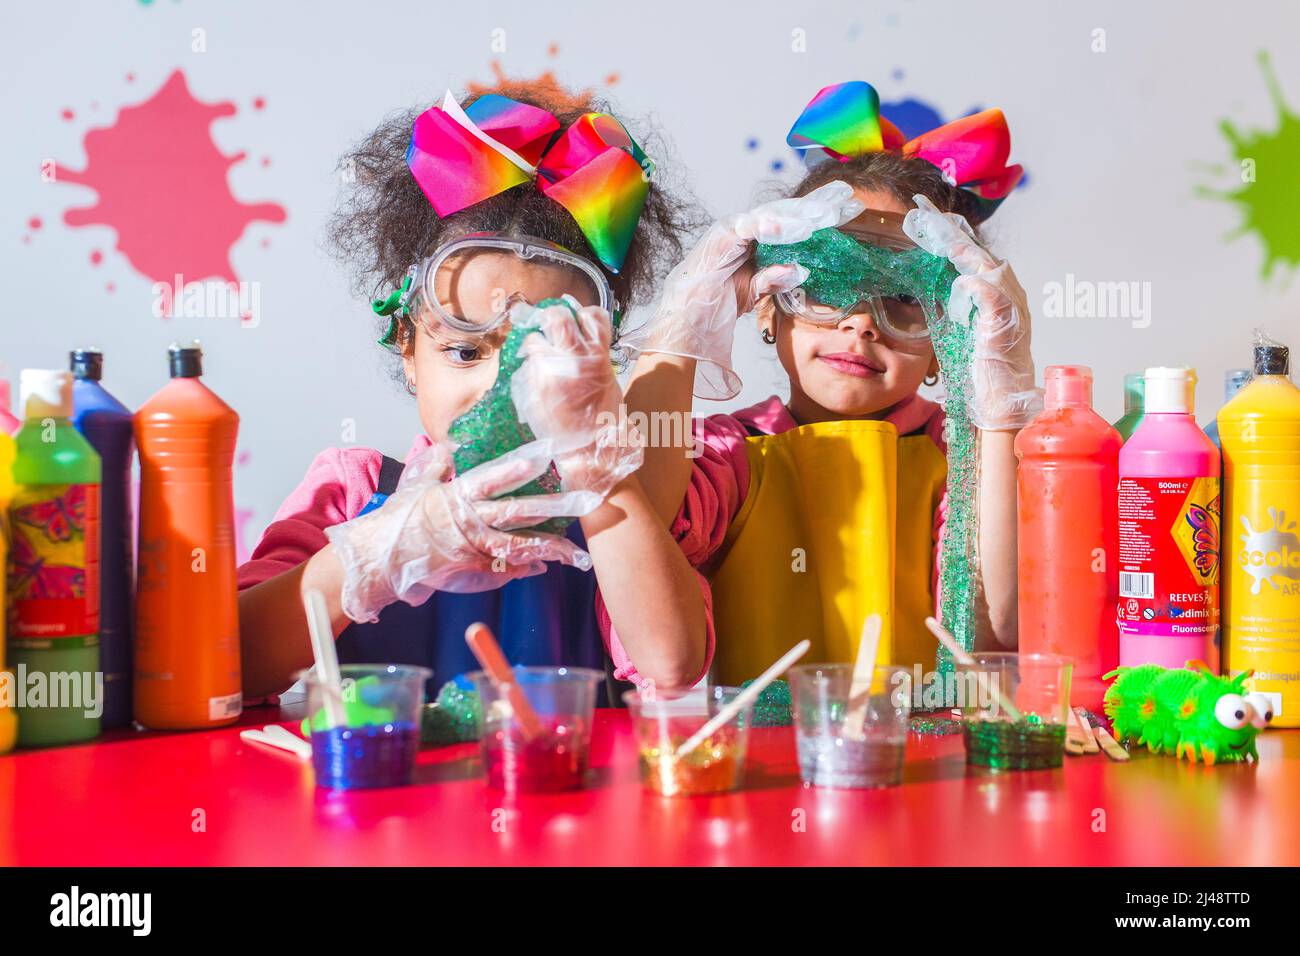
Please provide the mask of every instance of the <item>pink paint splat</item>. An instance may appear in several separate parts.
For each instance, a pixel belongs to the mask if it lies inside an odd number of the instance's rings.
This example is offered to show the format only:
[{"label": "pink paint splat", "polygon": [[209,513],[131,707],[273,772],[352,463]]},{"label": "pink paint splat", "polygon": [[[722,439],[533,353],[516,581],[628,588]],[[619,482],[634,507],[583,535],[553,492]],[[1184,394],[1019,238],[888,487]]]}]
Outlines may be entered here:
[{"label": "pink paint splat", "polygon": [[125,81],[128,83],[133,83],[135,80],[135,74],[128,72],[125,76]]},{"label": "pink paint splat", "polygon": [[32,216],[28,221],[28,227],[34,231],[38,230],[42,227],[43,223],[39,216]]},{"label": "pink paint splat", "polygon": [[69,108],[64,108],[60,114],[63,120],[67,121],[71,121],[75,118],[75,114],[73,110]]},{"label": "pink paint splat", "polygon": [[115,292],[116,288],[115,283],[110,281],[106,283],[106,291],[111,294]]},{"label": "pink paint splat", "polygon": [[92,251],[89,258],[92,265],[97,266],[101,264],[103,260],[103,253],[98,249]]},{"label": "pink paint splat", "polygon": [[258,96],[252,102],[253,108],[260,111],[265,108],[266,102],[264,97]]},{"label": "pink paint splat", "polygon": [[87,186],[99,193],[95,206],[68,209],[63,217],[68,226],[107,225],[117,230],[117,247],[140,274],[154,281],[171,282],[178,272],[186,283],[212,278],[238,282],[229,256],[232,247],[252,221],[284,222],[285,208],[275,203],[243,204],[232,195],[227,174],[246,154],[223,155],[211,138],[210,125],[217,119],[234,115],[237,110],[232,102],[202,103],[191,95],[183,72],[177,69],[148,101],[121,109],[113,126],[89,130],[83,141],[88,161],[83,171],[58,166],[55,181]]}]

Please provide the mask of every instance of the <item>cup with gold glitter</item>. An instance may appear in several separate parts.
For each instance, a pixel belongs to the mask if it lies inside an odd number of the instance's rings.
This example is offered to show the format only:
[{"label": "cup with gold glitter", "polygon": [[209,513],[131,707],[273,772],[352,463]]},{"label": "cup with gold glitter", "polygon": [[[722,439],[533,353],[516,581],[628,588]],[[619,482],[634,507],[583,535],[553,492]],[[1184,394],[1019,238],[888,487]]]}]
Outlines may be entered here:
[{"label": "cup with gold glitter", "polygon": [[678,697],[649,696],[637,691],[628,691],[623,697],[630,711],[637,743],[642,781],[648,790],[666,796],[691,795],[725,792],[738,788],[743,778],[748,734],[752,718],[752,704],[743,707],[727,721],[696,742],[699,731],[743,692],[739,688],[713,687],[697,689]]},{"label": "cup with gold glitter", "polygon": [[968,765],[1004,770],[1051,769],[1062,765],[1068,720],[1072,659],[1061,655],[1000,652],[975,652],[955,665],[956,690],[962,715],[962,728]]}]

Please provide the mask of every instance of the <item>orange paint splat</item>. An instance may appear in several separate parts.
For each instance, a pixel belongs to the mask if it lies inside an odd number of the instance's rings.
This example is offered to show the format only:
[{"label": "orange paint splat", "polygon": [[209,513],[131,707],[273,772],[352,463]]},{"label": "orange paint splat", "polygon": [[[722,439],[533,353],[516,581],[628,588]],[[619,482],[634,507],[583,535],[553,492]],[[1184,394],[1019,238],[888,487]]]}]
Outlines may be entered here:
[{"label": "orange paint splat", "polygon": [[80,171],[57,166],[56,182],[88,186],[99,194],[93,206],[68,209],[63,218],[68,226],[105,225],[117,230],[117,247],[139,273],[152,280],[171,282],[178,272],[186,283],[211,278],[238,281],[230,261],[231,248],[252,221],[284,222],[286,210],[277,203],[244,204],[232,195],[228,179],[229,168],[245,159],[243,152],[226,157],[213,142],[210,126],[215,120],[236,114],[232,102],[202,103],[191,95],[183,72],[177,69],[151,98],[140,104],[122,108],[111,126],[91,129],[83,139],[88,165]]},{"label": "orange paint splat", "polygon": [[608,74],[605,78],[605,84],[609,86],[617,84],[621,76],[616,72]]},{"label": "orange paint splat", "polygon": [[558,55],[559,47],[557,43],[553,42],[549,44],[547,52],[549,56],[553,57]]},{"label": "orange paint splat", "polygon": [[534,78],[511,78],[506,75],[499,61],[494,59],[490,65],[494,75],[494,83],[482,84],[471,81],[468,85],[468,91],[472,96],[493,93],[512,98],[541,99],[553,104],[559,111],[580,111],[589,109],[593,98],[592,89],[573,90],[562,86],[552,71],[546,71]]}]

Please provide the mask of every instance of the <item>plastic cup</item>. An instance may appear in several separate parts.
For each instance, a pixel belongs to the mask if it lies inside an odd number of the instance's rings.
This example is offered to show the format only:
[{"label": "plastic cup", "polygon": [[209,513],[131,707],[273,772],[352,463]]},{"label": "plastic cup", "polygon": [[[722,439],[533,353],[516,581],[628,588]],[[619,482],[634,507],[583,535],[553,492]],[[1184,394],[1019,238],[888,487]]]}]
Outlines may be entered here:
[{"label": "plastic cup", "polygon": [[716,732],[679,759],[676,750],[740,693],[740,688],[712,687],[678,697],[643,699],[639,691],[627,691],[623,698],[631,713],[638,749],[642,782],[647,789],[665,796],[690,795],[724,792],[736,789],[743,778],[748,734],[751,723],[752,706],[745,708]]},{"label": "plastic cup", "polygon": [[[973,653],[973,664],[956,664],[957,690],[962,712],[962,729],[968,764],[996,769],[1030,770],[1060,767],[1063,761],[1073,659],[1059,655],[1000,652]],[[1019,719],[1008,713],[998,694],[1020,711]]]},{"label": "plastic cup", "polygon": [[813,664],[792,668],[790,678],[800,776],[805,786],[855,789],[893,786],[901,783],[911,696],[911,669],[899,666],[877,666],[867,696],[859,695],[860,732],[855,723],[857,717],[852,715],[850,697],[854,668],[853,664]]},{"label": "plastic cup", "polygon": [[542,733],[528,740],[508,701],[504,688],[499,688],[482,670],[468,674],[480,696],[480,743],[489,786],[508,793],[565,791],[581,788],[588,765],[592,721],[597,688],[605,674],[590,668],[513,667],[516,685],[521,690],[542,722]]},{"label": "plastic cup", "polygon": [[336,790],[344,790],[399,786],[410,784],[420,743],[420,714],[424,699],[426,681],[433,675],[429,669],[413,665],[341,665],[343,725],[332,727],[325,703],[325,690],[312,668],[297,675],[306,683],[309,726],[311,730],[312,758],[317,786]]}]

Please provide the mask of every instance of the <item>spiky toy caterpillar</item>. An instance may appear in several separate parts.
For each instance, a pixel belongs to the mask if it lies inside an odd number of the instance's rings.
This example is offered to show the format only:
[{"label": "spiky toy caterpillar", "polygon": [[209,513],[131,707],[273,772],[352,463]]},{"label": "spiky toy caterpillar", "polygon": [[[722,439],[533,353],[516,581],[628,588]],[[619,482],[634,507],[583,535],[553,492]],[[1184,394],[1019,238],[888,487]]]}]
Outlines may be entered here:
[{"label": "spiky toy caterpillar", "polygon": [[1244,684],[1253,672],[1247,671],[1232,678],[1218,677],[1201,661],[1188,661],[1188,669],[1168,669],[1155,665],[1118,668],[1104,676],[1104,680],[1119,675],[1104,696],[1104,710],[1112,721],[1116,738],[1146,745],[1152,753],[1174,753],[1176,758],[1203,759],[1208,766],[1218,762],[1240,762],[1249,757],[1257,762],[1256,735],[1273,719],[1273,707],[1265,695],[1255,692],[1247,693]]}]

